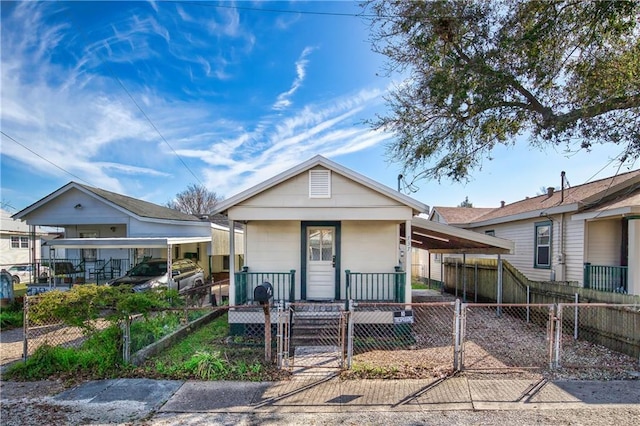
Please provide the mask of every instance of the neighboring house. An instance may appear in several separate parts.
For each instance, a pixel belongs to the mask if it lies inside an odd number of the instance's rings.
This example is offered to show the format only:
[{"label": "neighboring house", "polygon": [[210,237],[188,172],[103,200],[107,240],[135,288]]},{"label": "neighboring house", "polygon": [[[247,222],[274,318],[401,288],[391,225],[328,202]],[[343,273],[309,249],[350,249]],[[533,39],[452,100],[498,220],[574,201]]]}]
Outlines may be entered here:
[{"label": "neighboring house", "polygon": [[577,282],[580,286],[608,291],[621,291],[640,295],[640,169],[573,187],[566,186],[563,172],[561,190],[549,188],[547,194],[525,199],[493,209],[450,207],[434,207],[430,215],[430,220],[494,236],[505,238],[515,242],[515,254],[503,257],[530,279],[542,281],[552,280]]},{"label": "neighboring house", "polygon": [[[316,156],[256,186],[219,203],[216,211],[229,217],[230,227],[237,222],[245,223],[245,269],[231,277],[230,304],[237,305],[254,302],[254,289],[265,280],[273,284],[273,301],[343,301],[349,299],[361,301],[411,302],[410,272],[412,248],[456,250],[461,247],[506,253],[512,250],[511,242],[425,221],[423,228],[414,224],[415,216],[428,210],[426,205],[321,156]],[[238,248],[231,247],[229,252],[238,253]],[[406,234],[412,234],[407,245]]]},{"label": "neighboring house", "polygon": [[[45,242],[45,246],[66,248],[65,268],[60,268],[60,273],[72,276],[80,281],[99,281],[124,274],[130,267],[143,259],[152,257],[172,260],[180,258],[189,258],[197,262],[210,276],[224,269],[224,256],[228,257],[229,233],[227,228],[198,217],[141,200],[75,182],[71,182],[12,216],[25,222],[29,225],[64,227],[65,238]],[[241,231],[236,231],[237,244],[242,245]],[[50,259],[55,263],[62,259]]]},{"label": "neighboring house", "polygon": [[0,268],[7,268],[13,265],[27,265],[33,263],[38,264],[42,258],[41,242],[55,238],[58,234],[52,230],[48,230],[41,227],[30,228],[30,226],[20,221],[12,219],[11,214],[4,210],[0,210]]}]

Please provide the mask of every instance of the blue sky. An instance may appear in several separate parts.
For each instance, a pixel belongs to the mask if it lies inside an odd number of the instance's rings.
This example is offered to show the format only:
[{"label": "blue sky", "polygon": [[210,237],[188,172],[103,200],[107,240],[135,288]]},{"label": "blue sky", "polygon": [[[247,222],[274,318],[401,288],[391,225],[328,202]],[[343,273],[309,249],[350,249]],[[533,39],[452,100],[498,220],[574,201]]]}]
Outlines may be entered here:
[{"label": "blue sky", "polygon": [[[386,146],[394,141],[393,135],[374,131],[363,123],[385,109],[383,95],[399,80],[383,75],[384,57],[371,52],[367,22],[355,15],[362,11],[355,2],[36,2],[12,3],[2,1],[1,8],[1,178],[2,204],[10,211],[17,211],[73,180],[163,205],[190,184],[200,184],[226,198],[319,154],[395,189],[402,166],[388,157]],[[538,150],[521,141],[515,148],[500,148],[467,183],[417,181],[413,197],[431,206],[456,206],[467,197],[476,207],[491,207],[536,195],[542,187],[560,185],[560,171],[565,170],[571,186],[616,174],[618,164],[610,161],[622,150],[614,146],[599,146],[591,152],[565,153],[562,148]]]}]

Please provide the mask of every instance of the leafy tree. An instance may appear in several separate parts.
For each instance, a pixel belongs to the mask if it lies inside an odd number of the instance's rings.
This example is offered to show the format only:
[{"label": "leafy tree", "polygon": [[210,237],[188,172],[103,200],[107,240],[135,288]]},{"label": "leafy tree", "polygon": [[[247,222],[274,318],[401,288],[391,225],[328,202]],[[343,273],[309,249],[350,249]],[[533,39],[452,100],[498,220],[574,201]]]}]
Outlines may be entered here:
[{"label": "leafy tree", "polygon": [[466,196],[464,201],[463,201],[457,206],[459,207],[472,208],[473,206],[473,204],[469,201],[468,196]]},{"label": "leafy tree", "polygon": [[397,140],[389,148],[391,156],[422,177],[464,179],[488,157],[496,145],[514,145],[518,136],[528,136],[530,144],[539,147],[551,145],[563,147],[568,150],[589,149],[593,144],[612,143],[623,147],[618,160],[631,162],[640,156],[640,1],[524,1],[496,0],[488,2],[442,0],[438,1],[373,0],[364,4],[365,12],[371,14],[373,50],[386,55],[389,75],[398,72],[406,79],[386,97],[390,110],[371,122],[374,127],[388,129],[397,134]]},{"label": "leafy tree", "polygon": [[188,214],[199,215],[203,215],[210,214],[214,209],[216,204],[223,199],[214,192],[210,191],[203,185],[192,184],[183,191],[177,194],[175,199],[168,202],[166,206]]}]

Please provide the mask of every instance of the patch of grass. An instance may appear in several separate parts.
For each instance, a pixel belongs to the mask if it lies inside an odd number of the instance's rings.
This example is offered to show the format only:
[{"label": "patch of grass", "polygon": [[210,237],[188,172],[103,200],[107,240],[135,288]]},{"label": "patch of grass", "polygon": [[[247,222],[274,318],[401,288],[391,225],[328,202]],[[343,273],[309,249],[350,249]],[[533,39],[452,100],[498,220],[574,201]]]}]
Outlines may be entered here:
[{"label": "patch of grass", "polygon": [[23,304],[15,301],[5,307],[0,308],[0,329],[4,330],[21,327],[23,326],[24,313],[23,312]]},{"label": "patch of grass", "polygon": [[416,290],[417,289],[428,289],[429,287],[425,284],[421,282],[412,282],[412,289]]},{"label": "patch of grass", "polygon": [[229,331],[227,315],[224,315],[195,331],[170,348],[150,359],[138,370],[138,374],[146,376],[177,379],[218,380],[249,380],[253,381],[274,380],[282,377],[284,373],[277,369],[275,365],[264,361],[264,347],[244,346],[232,343],[227,338]]},{"label": "patch of grass", "polygon": [[342,379],[383,379],[394,378],[398,372],[398,368],[394,366],[380,366],[363,363],[354,362],[351,369],[343,371],[341,375]]},{"label": "patch of grass", "polygon": [[22,297],[26,294],[27,290],[27,287],[26,283],[22,282],[23,283],[14,284],[14,297]]}]

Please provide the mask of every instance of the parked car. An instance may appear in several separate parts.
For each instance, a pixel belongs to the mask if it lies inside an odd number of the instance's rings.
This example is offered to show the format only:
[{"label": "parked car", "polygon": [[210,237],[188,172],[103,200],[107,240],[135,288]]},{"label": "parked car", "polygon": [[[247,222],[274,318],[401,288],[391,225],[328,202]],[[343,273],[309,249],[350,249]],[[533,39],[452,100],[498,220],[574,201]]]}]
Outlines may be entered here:
[{"label": "parked car", "polygon": [[50,269],[46,266],[40,266],[36,268],[35,273],[33,273],[33,265],[30,264],[26,265],[13,265],[6,270],[12,275],[14,284],[17,284],[21,282],[34,282],[36,277],[44,278],[49,277]]},{"label": "parked car", "polygon": [[132,285],[134,291],[139,292],[148,290],[153,288],[168,287],[180,291],[204,284],[204,273],[203,269],[190,259],[180,259],[172,262],[172,266],[171,279],[167,271],[167,259],[149,259],[135,266],[123,276],[113,280],[108,281],[107,284],[115,286],[122,285]]}]

